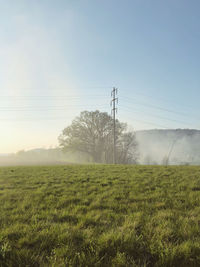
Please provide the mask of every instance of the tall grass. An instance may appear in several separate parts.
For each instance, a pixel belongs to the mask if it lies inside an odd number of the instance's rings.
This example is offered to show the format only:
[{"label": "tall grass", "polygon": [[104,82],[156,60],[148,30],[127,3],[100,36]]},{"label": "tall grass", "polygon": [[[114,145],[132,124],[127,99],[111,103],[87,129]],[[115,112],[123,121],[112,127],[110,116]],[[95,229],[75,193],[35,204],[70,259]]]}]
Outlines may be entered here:
[{"label": "tall grass", "polygon": [[0,168],[0,266],[92,266],[200,266],[200,167],[122,166],[89,165],[85,166],[59,166]]}]

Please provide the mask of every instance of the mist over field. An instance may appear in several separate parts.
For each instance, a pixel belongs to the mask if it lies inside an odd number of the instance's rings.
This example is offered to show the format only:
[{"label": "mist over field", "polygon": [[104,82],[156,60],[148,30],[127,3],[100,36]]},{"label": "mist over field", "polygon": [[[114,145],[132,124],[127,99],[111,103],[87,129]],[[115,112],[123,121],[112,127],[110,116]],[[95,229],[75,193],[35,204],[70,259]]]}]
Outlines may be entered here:
[{"label": "mist over field", "polygon": [[[166,158],[168,158],[168,165],[178,165],[187,164],[196,165],[200,164],[200,131],[198,130],[183,129],[169,130],[160,130],[152,130],[136,131],[136,140],[138,144],[137,148],[139,157],[138,158],[138,164],[153,165],[165,165]],[[0,154],[0,166],[19,165],[40,165],[78,163],[92,163],[93,161],[86,154],[78,152],[64,152],[60,147],[47,149],[41,148],[24,151],[24,150],[11,154]]]},{"label": "mist over field", "polygon": [[44,149],[41,148],[37,149],[29,150],[25,151],[23,150],[16,153],[10,154],[0,154],[0,166],[31,165],[57,165],[71,163],[83,163],[84,161],[84,156],[80,154],[74,153],[63,153],[61,149],[60,148]]},{"label": "mist over field", "polygon": [[136,132],[136,138],[138,142],[138,146],[140,157],[140,164],[164,164],[164,160],[165,161],[167,157],[169,160],[168,164],[177,164],[175,165],[184,164],[200,164],[200,130],[180,129],[174,130],[154,130],[140,131]]}]

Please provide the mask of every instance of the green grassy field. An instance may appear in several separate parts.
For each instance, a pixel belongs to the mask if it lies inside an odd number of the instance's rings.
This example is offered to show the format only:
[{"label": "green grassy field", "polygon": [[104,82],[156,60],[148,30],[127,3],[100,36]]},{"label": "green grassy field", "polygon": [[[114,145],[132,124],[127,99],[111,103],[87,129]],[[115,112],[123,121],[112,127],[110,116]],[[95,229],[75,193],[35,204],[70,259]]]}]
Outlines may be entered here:
[{"label": "green grassy field", "polygon": [[80,166],[26,167],[0,168],[0,266],[124,266],[200,266],[200,167],[119,166],[90,165]]}]

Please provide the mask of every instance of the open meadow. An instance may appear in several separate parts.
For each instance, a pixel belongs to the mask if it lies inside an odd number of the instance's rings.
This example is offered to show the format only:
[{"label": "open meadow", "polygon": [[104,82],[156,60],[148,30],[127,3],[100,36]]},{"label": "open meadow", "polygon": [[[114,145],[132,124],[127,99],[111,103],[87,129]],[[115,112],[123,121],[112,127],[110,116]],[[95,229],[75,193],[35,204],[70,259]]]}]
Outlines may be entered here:
[{"label": "open meadow", "polygon": [[0,167],[0,266],[92,266],[188,266],[200,266],[200,167],[178,166],[165,167],[159,166],[91,165],[70,166]]}]

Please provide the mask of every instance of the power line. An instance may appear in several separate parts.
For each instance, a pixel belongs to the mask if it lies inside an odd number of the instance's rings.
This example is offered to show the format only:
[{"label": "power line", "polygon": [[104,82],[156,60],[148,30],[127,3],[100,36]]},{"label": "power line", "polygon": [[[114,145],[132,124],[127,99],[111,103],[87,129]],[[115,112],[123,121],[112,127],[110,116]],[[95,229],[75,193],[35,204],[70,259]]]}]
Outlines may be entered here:
[{"label": "power line", "polygon": [[[190,123],[177,120],[168,118],[166,117],[161,116],[152,114],[148,112],[147,116],[153,117],[161,119],[168,120],[174,122],[181,123],[186,125],[190,124],[188,125],[194,125]],[[147,115],[143,112],[141,112],[134,108],[132,108],[125,106],[121,106],[120,104],[120,107],[124,108],[122,109],[126,109],[129,111],[127,112],[134,111],[132,112],[137,113]]]},{"label": "power line", "polygon": [[170,128],[165,126],[155,123],[148,121],[148,122],[143,120],[139,120],[135,118],[131,118],[126,116],[127,119],[137,121],[137,122],[146,124],[151,125],[158,127],[160,127],[166,129],[172,129]]},{"label": "power line", "polygon": [[18,119],[0,119],[0,121],[7,122],[22,122],[20,121],[25,122],[40,121],[46,121],[46,120],[50,121],[65,120],[67,118],[72,118],[68,116],[64,116],[66,117],[60,117],[44,118],[34,118]]},{"label": "power line", "polygon": [[[132,98],[128,98],[124,96],[122,96],[122,99],[125,99],[126,102],[132,103],[133,102],[129,100],[131,99],[137,104],[147,107],[151,107],[152,108],[161,110],[173,113],[184,116],[190,117],[190,115],[180,112],[178,112],[161,107],[160,107],[153,105],[145,103],[137,102],[136,103],[134,98],[134,101]],[[76,96],[78,95],[70,96],[65,96],[62,95],[58,96],[31,96],[34,97],[50,97],[55,98],[57,97],[62,99],[66,97],[67,99],[68,97],[70,102],[73,101],[69,98],[74,98],[72,99],[74,100],[80,99],[83,99],[83,97],[88,97],[86,98],[92,97],[97,98],[101,97],[106,98],[106,96],[104,95],[94,95]],[[18,111],[18,107],[13,108],[12,106],[11,110],[9,107],[2,107],[0,110],[7,111]],[[60,105],[59,107],[55,106],[57,107],[48,107],[48,109],[55,108],[60,108]],[[21,105],[19,108],[21,112],[21,107]],[[22,107],[25,108],[25,109],[30,107]],[[22,110],[22,111],[26,111],[27,110]],[[40,110],[44,110],[42,109],[40,108]],[[199,122],[199,118],[195,118],[198,119]],[[24,97],[26,97],[25,95]],[[194,119],[194,116],[193,117]],[[164,120],[164,117],[163,118]]]},{"label": "power line", "polygon": [[[146,103],[137,102],[137,99],[135,103],[135,99],[132,98],[122,97],[122,99],[124,98],[127,102],[132,103],[130,100],[134,101],[135,104],[141,105],[147,107],[153,108],[155,109],[164,111],[175,114],[187,117],[191,117],[191,116],[185,113],[177,111],[172,110],[158,106],[153,105]],[[195,116],[192,117],[195,118],[198,120],[200,120],[200,118],[199,118]]]},{"label": "power line", "polygon": [[[165,103],[169,100],[167,98],[161,97],[157,97],[157,95],[155,96],[156,95],[151,96],[153,95],[148,95],[141,93],[135,92],[134,90],[134,94],[140,96],[147,98],[148,98],[155,100],[156,99],[160,101],[164,101]],[[188,105],[184,104],[184,107],[190,108],[188,109],[194,108],[194,107],[187,104]],[[174,103],[177,105],[182,107],[183,105],[178,102],[174,102],[173,100],[173,104]],[[129,88],[128,90],[133,90]],[[172,99],[174,96],[171,96]],[[127,88],[126,89],[127,91]]]},{"label": "power line", "polygon": [[[6,112],[15,111],[13,112],[20,111],[41,111],[58,110],[64,110],[68,108],[85,108],[86,106],[80,105],[66,105],[68,106],[63,106],[41,107],[43,108],[37,107],[33,109],[29,109],[29,107],[23,107],[22,109],[20,108],[16,109],[12,108],[13,109],[3,108],[5,109],[0,108],[0,111]],[[88,105],[87,104],[87,108],[99,107],[101,107],[99,108],[104,107],[104,108],[108,106],[106,104],[102,105],[100,104],[98,105]]]},{"label": "power line", "polygon": [[[71,116],[67,116],[63,117],[59,117],[45,118],[34,118],[18,119],[0,119],[0,121],[7,122],[30,122],[37,121],[35,122],[40,121],[51,121],[66,120],[68,118],[72,119],[71,118]],[[171,128],[155,123],[151,122],[147,121],[149,122],[143,120],[139,120],[134,118],[134,121],[135,121],[146,124],[155,126],[167,129],[171,129]],[[127,119],[132,120],[133,120],[133,118],[128,117],[126,116]]]},{"label": "power line", "polygon": [[[3,98],[33,98],[48,97],[52,98],[57,97],[62,97],[73,98],[80,97],[78,98],[87,97],[94,97],[98,96],[101,97],[105,97],[105,95],[88,94],[78,95],[52,95],[48,94],[46,95],[1,95],[0,97]],[[111,89],[112,87],[113,86],[108,87],[100,86],[96,87],[82,87],[76,88],[78,87],[70,88],[49,88],[45,90],[62,90],[67,91],[67,90],[71,91],[73,90],[88,89]],[[39,89],[34,88],[36,89],[31,88],[31,90],[37,91],[35,90],[41,90],[38,88]],[[26,88],[17,88],[21,90],[23,89],[29,90]],[[4,89],[4,91],[8,91],[8,89]],[[3,90],[2,88],[1,90]]]},{"label": "power line", "polygon": [[111,93],[112,101],[111,99],[111,104],[112,110],[111,108],[111,113],[113,116],[113,164],[116,164],[116,111],[117,113],[116,103],[118,103],[118,98],[116,97],[118,90],[117,88],[113,87],[113,89]]},{"label": "power line", "polygon": [[0,96],[2,98],[76,98],[74,99],[78,98],[81,99],[85,97],[90,98],[94,98],[99,97],[106,98],[106,96],[104,95],[78,95],[80,96],[74,95],[75,96],[67,95],[37,95],[33,96],[35,95],[30,96],[32,95],[26,96],[10,96],[6,95],[8,96]]},{"label": "power line", "polygon": [[[73,109],[88,108],[107,108],[106,102],[105,104],[87,105],[87,106],[83,104],[79,105],[73,104],[75,105],[63,105],[39,107],[29,106],[11,107],[13,108],[6,107],[2,107],[0,108],[0,112],[23,112],[44,111],[42,112],[49,111],[54,111],[67,110],[68,108]],[[86,95],[82,96],[78,95],[72,95],[66,96],[61,95],[57,96],[18,96],[21,97],[31,97],[35,98],[40,97],[49,97],[56,98],[54,97],[63,98],[68,98],[70,102],[82,99],[85,97],[106,98],[106,96],[104,95]],[[146,103],[137,102],[135,103],[143,106],[161,110],[184,116],[190,117],[190,119],[196,119],[193,117],[191,118],[190,115],[180,112],[175,111],[161,107],[156,106]],[[147,116],[151,116],[157,118],[167,120],[184,124],[188,124],[192,125],[193,124],[185,122],[178,120],[149,113],[148,112]],[[112,102],[113,106],[112,113],[114,121],[115,121],[115,116],[117,109],[115,106],[115,101],[119,100],[113,96]],[[122,96],[122,99],[125,99],[125,101],[132,104],[135,99]],[[122,104],[122,109],[127,109],[129,112],[137,109],[127,106],[123,106]],[[115,87],[112,91],[114,96],[117,92],[116,90],[114,94],[114,89],[117,90]],[[147,123],[153,125],[157,125],[159,124]],[[136,113],[142,113],[136,111]],[[114,126],[115,128],[115,124],[114,122]],[[195,118],[198,119],[199,121],[199,118]],[[145,114],[144,111],[143,114]],[[168,127],[163,127],[166,128]]]}]

